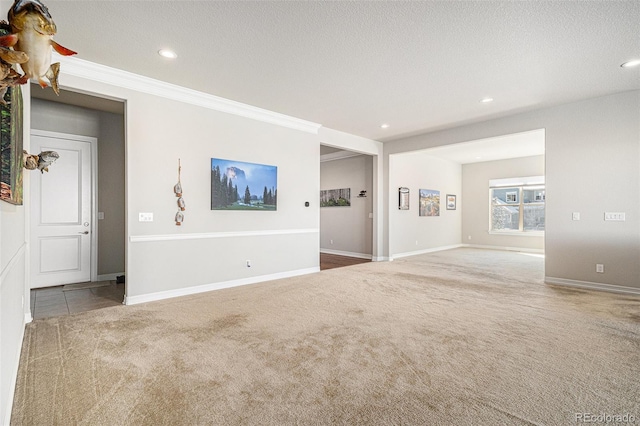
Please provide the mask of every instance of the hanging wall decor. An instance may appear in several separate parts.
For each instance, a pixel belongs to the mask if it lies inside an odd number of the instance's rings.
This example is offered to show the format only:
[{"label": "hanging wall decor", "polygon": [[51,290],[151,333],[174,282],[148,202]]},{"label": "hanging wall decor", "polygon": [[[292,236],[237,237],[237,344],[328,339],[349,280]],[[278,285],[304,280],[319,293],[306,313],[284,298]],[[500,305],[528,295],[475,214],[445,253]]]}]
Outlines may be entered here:
[{"label": "hanging wall decor", "polygon": [[321,190],[320,193],[320,207],[347,207],[351,206],[350,199],[350,188],[343,188],[339,189]]},{"label": "hanging wall decor", "polygon": [[181,225],[184,220],[184,215],[182,212],[186,209],[184,200],[182,196],[181,175],[181,162],[178,158],[178,183],[174,187],[174,192],[177,198],[178,196],[177,203],[179,209],[175,216],[175,222],[177,226],[181,226]]},{"label": "hanging wall decor", "polygon": [[419,216],[440,216],[440,191],[427,189],[419,189]]},{"label": "hanging wall decor", "polygon": [[33,170],[37,169],[41,171],[41,173],[47,172],[49,171],[48,167],[52,164],[59,158],[59,154],[54,151],[44,151],[37,155],[28,154],[28,151],[23,151],[23,167],[29,170]]},{"label": "hanging wall decor", "polygon": [[446,197],[446,209],[449,210],[456,210],[456,195],[451,194],[447,194]]},{"label": "hanging wall decor", "polygon": [[[46,6],[38,0],[15,0],[13,6],[9,9],[8,17],[11,34],[0,36],[0,45],[14,48],[13,54],[0,55],[6,62],[19,63],[24,73],[22,76],[10,75],[5,76],[3,82],[10,85],[25,84],[30,79],[36,80],[43,89],[50,85],[56,94],[59,95],[58,77],[60,69],[60,63],[51,63],[52,50],[63,56],[73,55],[77,53],[54,42],[53,37],[58,30]],[[45,82],[45,77],[50,83]]]},{"label": "hanging wall decor", "polygon": [[23,138],[22,115],[22,98],[20,86],[8,88],[2,99],[4,102],[0,104],[0,200],[13,204],[22,205],[23,201]]},{"label": "hanging wall decor", "polygon": [[409,188],[405,187],[400,187],[398,190],[399,195],[398,202],[398,206],[399,210],[409,210],[409,197],[410,193]]},{"label": "hanging wall decor", "polygon": [[277,166],[228,160],[216,158],[211,158],[211,210],[240,210],[263,211],[276,211],[278,195],[277,188]]}]

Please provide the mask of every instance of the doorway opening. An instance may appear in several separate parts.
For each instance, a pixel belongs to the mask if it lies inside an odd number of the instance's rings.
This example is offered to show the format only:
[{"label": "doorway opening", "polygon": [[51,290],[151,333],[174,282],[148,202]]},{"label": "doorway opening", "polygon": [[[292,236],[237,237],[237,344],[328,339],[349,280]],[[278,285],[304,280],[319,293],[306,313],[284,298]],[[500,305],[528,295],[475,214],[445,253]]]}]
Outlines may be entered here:
[{"label": "doorway opening", "polygon": [[320,269],[324,270],[371,261],[373,256],[373,156],[323,145],[319,148],[321,156],[320,175],[321,198],[324,193],[325,203],[320,200]]},{"label": "doorway opening", "polygon": [[125,135],[124,102],[81,93],[62,90],[59,97],[50,91],[31,85],[31,153],[35,154],[47,150],[59,151],[60,157],[49,168],[49,172],[30,174],[30,266],[31,312],[34,319],[68,314],[122,304],[125,296]]},{"label": "doorway opening", "polygon": [[[545,128],[391,155],[389,159],[389,188],[408,187],[412,198],[409,209],[389,208],[389,250],[391,258],[398,258],[457,247],[467,247],[543,254],[545,245],[544,225],[546,208],[545,185]],[[423,187],[439,192],[439,211],[432,219],[424,218],[421,211],[409,210],[421,207]]]}]

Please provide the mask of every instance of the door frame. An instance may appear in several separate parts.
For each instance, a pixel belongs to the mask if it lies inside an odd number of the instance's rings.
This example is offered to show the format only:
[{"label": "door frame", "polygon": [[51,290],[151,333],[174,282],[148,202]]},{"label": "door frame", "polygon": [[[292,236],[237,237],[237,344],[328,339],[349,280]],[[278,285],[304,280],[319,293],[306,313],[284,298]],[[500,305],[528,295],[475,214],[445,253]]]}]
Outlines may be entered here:
[{"label": "door frame", "polygon": [[[94,137],[35,129],[30,128],[30,137],[33,135],[38,136],[72,140],[90,143],[91,151],[91,181],[90,185],[91,191],[91,202],[90,249],[90,281],[97,281],[98,273],[97,262],[98,256],[97,211],[97,192],[98,188],[97,181],[98,175],[97,171],[98,164],[97,157],[98,139]],[[29,222],[27,226],[30,230],[31,222],[31,202],[30,200],[29,215]],[[29,273],[29,285],[31,288],[31,277]],[[29,201],[33,195],[29,190]]]}]

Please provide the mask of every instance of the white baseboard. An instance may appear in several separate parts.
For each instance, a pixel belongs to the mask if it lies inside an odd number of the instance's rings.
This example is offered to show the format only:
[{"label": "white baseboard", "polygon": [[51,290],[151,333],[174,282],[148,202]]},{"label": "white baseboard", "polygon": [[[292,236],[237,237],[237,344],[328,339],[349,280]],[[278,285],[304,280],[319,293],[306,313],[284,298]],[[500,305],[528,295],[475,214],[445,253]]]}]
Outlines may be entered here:
[{"label": "white baseboard", "polygon": [[456,245],[443,246],[414,251],[410,252],[400,253],[394,254],[389,257],[389,260],[392,261],[395,259],[411,256],[429,253],[459,248],[463,246],[462,244],[454,244]]},{"label": "white baseboard", "polygon": [[203,285],[172,290],[165,291],[135,296],[125,296],[124,305],[130,305],[137,304],[167,299],[177,297],[201,293],[211,291],[274,280],[315,273],[321,271],[319,267],[317,267],[272,274],[259,276]]},{"label": "white baseboard", "polygon": [[97,280],[100,281],[115,281],[117,277],[118,276],[125,275],[125,273],[123,272],[118,272],[120,273],[115,273],[99,275],[97,276]]},{"label": "white baseboard", "polygon": [[640,288],[622,286],[600,283],[582,281],[545,276],[544,283],[555,285],[564,286],[587,289],[601,291],[635,295],[640,295]]},{"label": "white baseboard", "polygon": [[386,256],[372,256],[372,261],[375,262],[380,262],[393,260]]},{"label": "white baseboard", "polygon": [[27,312],[29,313],[25,313],[24,318],[25,325],[26,324],[30,323],[34,320],[33,319],[31,312]]},{"label": "white baseboard", "polygon": [[544,249],[523,248],[517,247],[485,245],[467,244],[463,244],[460,246],[467,248],[490,249],[495,250],[510,251],[514,251],[527,253],[544,254]]},{"label": "white baseboard", "polygon": [[359,253],[343,251],[327,249],[320,248],[320,253],[330,254],[359,258],[372,260],[372,255],[363,253]]}]

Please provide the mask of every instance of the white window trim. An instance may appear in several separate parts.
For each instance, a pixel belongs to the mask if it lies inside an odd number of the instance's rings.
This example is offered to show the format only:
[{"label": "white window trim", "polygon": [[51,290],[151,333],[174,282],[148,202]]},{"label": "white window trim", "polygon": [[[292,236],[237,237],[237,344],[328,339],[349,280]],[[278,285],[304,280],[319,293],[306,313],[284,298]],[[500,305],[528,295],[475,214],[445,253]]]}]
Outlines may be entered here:
[{"label": "white window trim", "polygon": [[538,237],[546,235],[544,231],[515,231],[511,230],[505,231],[493,231],[489,230],[487,234],[494,235],[499,235],[525,237]]},{"label": "white window trim", "polygon": [[[545,235],[545,231],[509,230],[492,230],[492,208],[493,204],[491,195],[493,189],[497,189],[507,187],[520,187],[518,199],[518,203],[511,204],[514,206],[523,206],[523,200],[520,194],[524,188],[533,189],[538,186],[546,189],[545,182],[545,176],[531,176],[529,177],[523,177],[496,179],[491,179],[489,182],[489,225],[488,234],[493,235],[518,236],[524,236],[539,237]],[[533,205],[540,204],[544,204],[546,209],[546,196],[544,201],[540,202],[528,203]]]}]

